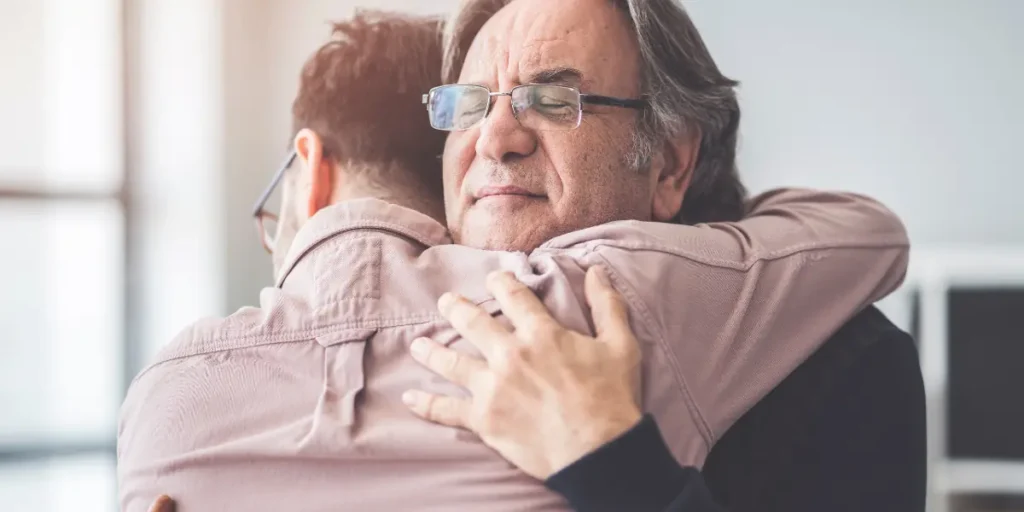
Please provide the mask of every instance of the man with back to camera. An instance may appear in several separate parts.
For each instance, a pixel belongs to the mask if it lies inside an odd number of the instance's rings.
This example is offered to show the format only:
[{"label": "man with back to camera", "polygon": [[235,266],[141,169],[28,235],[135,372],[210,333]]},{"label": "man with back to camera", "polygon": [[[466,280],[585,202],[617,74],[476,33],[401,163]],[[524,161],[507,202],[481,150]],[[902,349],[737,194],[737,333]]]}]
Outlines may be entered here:
[{"label": "man with back to camera", "polygon": [[[323,152],[318,152],[322,154],[317,157],[317,152],[310,150],[310,147],[314,147],[318,142],[312,137],[306,135],[304,139],[300,137],[297,142],[297,147],[298,145],[300,155],[304,164],[303,173],[300,174],[299,180],[301,183],[303,179],[308,178],[310,183],[309,187],[305,190],[307,194],[307,201],[303,201],[302,204],[303,206],[308,205],[312,210],[314,206],[316,210],[317,209],[327,208],[325,204],[314,205],[315,202],[320,201],[323,203],[330,203],[331,200],[324,200],[323,198],[326,188],[330,188],[326,186],[324,176],[327,176],[327,181],[329,184],[332,179],[333,174],[332,173],[331,165],[328,165],[328,172],[323,172],[324,165],[322,165],[325,159],[323,157]],[[484,128],[478,128],[482,130],[490,123],[495,122],[496,117],[501,115],[499,110],[497,110],[500,103],[496,101],[496,110],[490,114],[486,121],[482,123]],[[809,211],[816,215],[823,213],[813,209],[801,211],[800,208],[805,208],[805,209],[809,206],[805,204],[796,209],[796,211],[791,211],[786,214],[789,215],[798,214],[804,213],[805,215]],[[794,207],[794,205],[788,205],[783,202],[774,204],[770,204],[769,210],[772,209],[783,210],[787,207]],[[652,205],[651,211],[653,209],[655,214],[665,214],[665,211],[658,213],[655,211],[659,208],[665,209],[663,207],[665,203],[662,198],[655,198],[654,201],[655,203],[662,202],[662,206]],[[346,183],[347,188],[347,193],[340,195],[345,197],[345,194],[349,194],[349,197],[345,199],[347,199],[351,197],[352,190],[350,186],[353,183]],[[299,255],[299,261],[295,262],[298,268],[303,266],[302,259],[306,255]],[[569,130],[567,131],[583,130],[586,128],[592,128],[589,126],[583,125],[574,130]],[[298,279],[302,280],[309,279],[304,277],[302,272],[295,272],[298,273]],[[534,194],[540,198],[549,198],[555,196],[555,195],[546,196],[538,194]],[[345,177],[351,177],[351,174],[347,175],[343,173],[337,175],[340,176],[345,176],[341,178],[345,180]],[[850,314],[862,304],[858,304],[856,307],[850,306],[851,308]],[[335,194],[335,190],[330,190],[327,196]],[[665,194],[670,197],[673,190],[670,189],[668,193]],[[283,221],[283,226],[287,225],[290,223],[287,221]],[[518,176],[527,176],[530,174],[523,173]],[[544,215],[539,215],[537,219],[543,219]],[[512,199],[512,201],[526,201],[524,200],[516,199]],[[832,206],[840,207],[844,206],[842,204],[834,205]],[[585,120],[591,113],[587,113],[584,117]],[[314,267],[313,271],[315,272],[315,267],[318,265],[314,263],[312,266]],[[293,275],[289,275],[287,279],[293,279]],[[606,105],[610,108],[614,108],[614,105]],[[286,290],[288,289],[288,285],[286,282],[285,285]],[[804,219],[805,220],[815,220],[814,218]],[[235,317],[236,321],[243,318]],[[303,144],[305,144],[306,150],[303,150]],[[675,185],[670,182],[670,188]],[[367,396],[368,402],[372,396]],[[272,312],[274,308],[269,308],[269,311]],[[522,111],[530,113],[535,111]],[[534,200],[534,198],[527,199],[530,201]],[[598,203],[597,207],[598,206],[605,206]],[[289,208],[286,204],[286,212]],[[366,185],[366,183],[359,183],[362,185]],[[500,198],[494,201],[499,201],[502,199]],[[487,245],[487,243],[484,243],[480,245]],[[291,263],[286,262],[286,266]],[[780,379],[785,374],[779,376]],[[394,201],[396,202],[400,204],[400,201]],[[869,297],[870,297],[870,294],[865,294]],[[154,377],[145,377],[151,379]],[[524,186],[520,188],[526,189]],[[285,272],[289,272],[286,268]],[[168,365],[164,365],[165,369]],[[240,324],[245,325],[245,322]],[[448,169],[446,165],[445,170]],[[482,120],[483,116],[479,119]],[[392,197],[391,200],[396,198]],[[600,113],[598,110],[598,116]],[[394,194],[393,192],[388,194]],[[557,209],[555,213],[558,213]],[[768,217],[772,217],[769,214]],[[698,239],[694,239],[695,242]],[[826,259],[823,261],[827,261],[827,257]],[[332,348],[330,346],[326,348]],[[348,412],[352,412],[349,409]],[[531,190],[525,190],[528,191],[533,191]],[[292,252],[295,253],[294,249]],[[446,189],[448,191],[452,190]],[[151,376],[153,373],[151,371]],[[586,329],[586,326],[583,327]],[[537,92],[536,90],[533,92]],[[670,172],[672,172],[670,168]],[[657,174],[660,176],[661,174]],[[820,228],[821,226],[817,226]]]}]

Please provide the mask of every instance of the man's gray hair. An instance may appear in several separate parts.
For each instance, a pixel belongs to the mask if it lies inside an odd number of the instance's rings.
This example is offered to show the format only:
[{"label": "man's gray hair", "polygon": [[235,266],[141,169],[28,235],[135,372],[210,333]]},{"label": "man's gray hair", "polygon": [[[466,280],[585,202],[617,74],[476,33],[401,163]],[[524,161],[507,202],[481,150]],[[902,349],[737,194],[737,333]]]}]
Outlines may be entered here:
[{"label": "man's gray hair", "polygon": [[[631,143],[630,164],[638,169],[646,168],[653,153],[663,141],[677,139],[696,129],[700,135],[699,152],[692,179],[676,221],[686,223],[737,220],[745,213],[745,190],[739,179],[735,163],[740,112],[735,91],[737,83],[721,73],[684,8],[674,0],[610,0],[625,14],[636,32],[641,56],[641,93],[651,104],[640,117],[638,129]],[[445,26],[442,77],[445,83],[456,83],[469,46],[486,21],[512,0],[464,0]]]}]

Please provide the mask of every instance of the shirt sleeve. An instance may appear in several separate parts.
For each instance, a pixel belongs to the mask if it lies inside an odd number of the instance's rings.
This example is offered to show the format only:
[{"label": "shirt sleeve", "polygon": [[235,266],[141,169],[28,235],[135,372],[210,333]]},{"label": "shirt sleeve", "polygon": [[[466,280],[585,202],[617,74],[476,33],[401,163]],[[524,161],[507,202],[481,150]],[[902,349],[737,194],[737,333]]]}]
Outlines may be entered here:
[{"label": "shirt sleeve", "polygon": [[581,258],[584,266],[601,263],[609,267],[611,279],[630,304],[634,333],[655,339],[671,362],[678,385],[691,407],[692,418],[677,425],[661,424],[668,431],[697,427],[705,443],[689,443],[677,454],[682,462],[700,467],[716,438],[780,382],[857,312],[896,289],[905,275],[910,248],[903,225],[893,213],[875,201],[861,195],[800,190],[780,190],[755,198],[748,217],[738,222],[688,226],[653,223],[618,223],[578,244],[590,249],[589,256]]},{"label": "shirt sleeve", "polygon": [[546,485],[566,498],[575,512],[724,512],[714,501],[699,471],[694,468],[681,466],[672,456],[654,419],[649,414],[630,430],[548,478]]},{"label": "shirt sleeve", "polygon": [[[362,218],[351,226],[352,233],[364,246],[379,238],[383,265],[371,277],[376,307],[412,318],[436,314],[436,300],[443,292],[454,291],[497,315],[499,308],[486,289],[485,276],[493,270],[511,271],[538,294],[555,317],[568,328],[583,332],[593,332],[582,289],[585,268],[595,264],[607,265],[613,282],[629,303],[633,330],[645,344],[646,369],[644,399],[649,411],[661,411],[657,417],[679,461],[699,468],[716,438],[800,364],[850,317],[896,288],[905,274],[909,249],[904,227],[895,215],[879,203],[862,195],[792,189],[770,192],[754,199],[747,217],[739,222],[689,225],[629,221],[601,225],[560,236],[530,254],[487,251],[456,245],[442,245],[426,248],[407,237],[415,229],[383,229],[395,220]],[[355,272],[362,266],[354,264],[332,272]]]}]

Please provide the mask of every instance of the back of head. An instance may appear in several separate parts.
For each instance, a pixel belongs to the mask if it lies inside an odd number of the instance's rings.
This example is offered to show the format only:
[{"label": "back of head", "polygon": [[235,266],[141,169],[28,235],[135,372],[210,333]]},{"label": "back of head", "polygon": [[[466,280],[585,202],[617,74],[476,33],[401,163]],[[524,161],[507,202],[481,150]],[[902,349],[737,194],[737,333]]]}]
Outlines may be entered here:
[{"label": "back of head", "polygon": [[351,19],[333,24],[333,37],[310,57],[303,68],[298,93],[293,104],[293,134],[306,127],[314,131],[322,138],[325,153],[349,172],[356,172],[384,187],[396,186],[397,179],[441,200],[442,195],[442,175],[438,156],[443,149],[445,134],[432,129],[421,101],[422,94],[440,82],[441,50],[441,20],[375,11],[358,11]]},{"label": "back of head", "polygon": [[[635,30],[640,49],[642,94],[648,98],[650,106],[641,117],[633,145],[638,169],[660,141],[681,136],[692,130],[700,132],[700,146],[693,177],[676,220],[686,223],[738,220],[745,214],[745,190],[739,178],[735,163],[740,112],[735,91],[736,82],[723,75],[715,63],[696,28],[682,6],[675,0],[608,0],[615,4],[628,19]],[[470,44],[487,20],[512,0],[465,0],[445,27],[443,78],[447,84],[456,81]]]}]

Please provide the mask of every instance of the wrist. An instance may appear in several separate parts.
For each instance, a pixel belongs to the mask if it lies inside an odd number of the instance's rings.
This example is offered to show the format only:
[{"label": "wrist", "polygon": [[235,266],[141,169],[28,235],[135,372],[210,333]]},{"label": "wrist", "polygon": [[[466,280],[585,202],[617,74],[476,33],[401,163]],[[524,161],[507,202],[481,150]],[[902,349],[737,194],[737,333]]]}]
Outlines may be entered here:
[{"label": "wrist", "polygon": [[550,453],[554,456],[549,464],[550,470],[544,478],[560,471],[618,438],[638,425],[643,418],[643,413],[631,406],[610,417],[604,417],[596,416],[592,419],[587,419],[581,422],[583,428],[572,432],[572,438]]},{"label": "wrist", "polygon": [[567,499],[574,510],[581,511],[610,510],[629,510],[633,511],[664,510],[686,484],[694,472],[693,468],[683,468],[672,456],[653,418],[648,416],[618,437],[613,439],[552,475],[544,483]]},{"label": "wrist", "polygon": [[632,406],[622,409],[614,416],[593,422],[588,434],[582,436],[586,450],[579,455],[581,457],[608,443],[617,438],[634,427],[643,419],[643,414],[636,408]]}]

